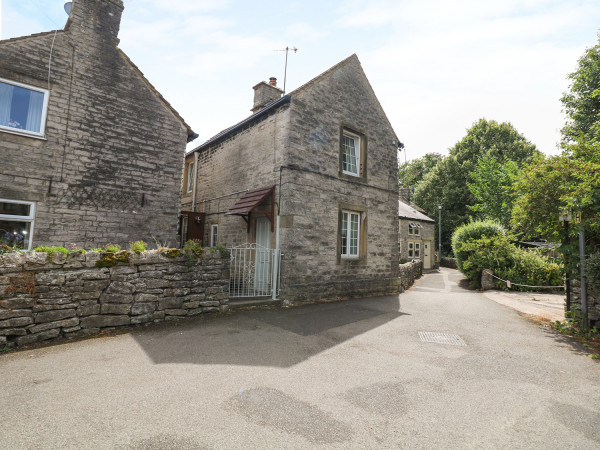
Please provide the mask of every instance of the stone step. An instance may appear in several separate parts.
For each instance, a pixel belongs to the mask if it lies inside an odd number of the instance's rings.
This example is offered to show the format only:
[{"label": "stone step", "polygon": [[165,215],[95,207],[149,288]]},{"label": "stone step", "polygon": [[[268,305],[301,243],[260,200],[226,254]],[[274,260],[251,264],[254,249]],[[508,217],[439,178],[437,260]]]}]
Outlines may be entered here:
[{"label": "stone step", "polygon": [[274,300],[270,297],[253,297],[251,298],[234,298],[229,300],[229,309],[231,310],[249,308],[267,306],[282,306],[282,300],[278,299]]}]

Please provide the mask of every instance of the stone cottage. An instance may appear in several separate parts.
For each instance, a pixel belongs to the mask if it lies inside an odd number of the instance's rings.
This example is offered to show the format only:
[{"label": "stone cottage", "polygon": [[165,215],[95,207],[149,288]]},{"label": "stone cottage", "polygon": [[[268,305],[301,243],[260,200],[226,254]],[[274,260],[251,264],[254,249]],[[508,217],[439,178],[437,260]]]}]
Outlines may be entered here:
[{"label": "stone cottage", "polygon": [[118,34],[123,6],[123,0],[74,0],[64,29],[0,41],[0,243],[27,249],[39,245],[67,245],[72,243],[89,248],[110,242],[124,244],[131,240],[155,238],[176,243],[183,155],[186,143],[195,137],[194,132],[118,47]]},{"label": "stone cottage", "polygon": [[407,193],[407,189],[402,189],[400,195],[398,202],[398,220],[399,224],[398,243],[398,248],[401,261],[419,260],[423,261],[423,269],[430,269],[436,266],[435,249],[435,221],[427,216],[422,209],[410,201],[410,197]]},{"label": "stone cottage", "polygon": [[356,57],[352,55],[297,89],[285,95],[273,79],[254,85],[254,102],[251,116],[216,135],[186,155],[182,204],[184,223],[181,230],[192,230],[203,238],[205,245],[231,247],[231,296],[273,295],[289,301],[382,294],[398,292],[398,211],[397,152],[399,141]]}]

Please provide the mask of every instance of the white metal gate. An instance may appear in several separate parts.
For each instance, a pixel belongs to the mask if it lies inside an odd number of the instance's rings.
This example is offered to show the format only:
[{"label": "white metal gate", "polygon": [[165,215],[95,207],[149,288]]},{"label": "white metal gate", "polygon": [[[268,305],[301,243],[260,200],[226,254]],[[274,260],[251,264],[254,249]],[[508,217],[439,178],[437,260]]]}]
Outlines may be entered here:
[{"label": "white metal gate", "polygon": [[[230,298],[241,297],[250,297],[273,296],[273,279],[275,276],[276,284],[276,296],[279,292],[279,251],[267,248],[257,244],[244,244],[237,247],[229,248],[230,256]],[[276,272],[273,270],[275,261]]]}]

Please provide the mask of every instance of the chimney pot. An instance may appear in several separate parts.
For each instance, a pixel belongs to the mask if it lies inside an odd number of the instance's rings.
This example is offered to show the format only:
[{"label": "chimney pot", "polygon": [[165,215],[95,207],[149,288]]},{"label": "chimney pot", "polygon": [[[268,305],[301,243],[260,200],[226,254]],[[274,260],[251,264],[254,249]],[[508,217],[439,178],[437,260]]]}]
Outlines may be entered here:
[{"label": "chimney pot", "polygon": [[269,80],[269,84],[272,86],[276,87],[277,85],[277,78],[273,77],[270,77]]}]

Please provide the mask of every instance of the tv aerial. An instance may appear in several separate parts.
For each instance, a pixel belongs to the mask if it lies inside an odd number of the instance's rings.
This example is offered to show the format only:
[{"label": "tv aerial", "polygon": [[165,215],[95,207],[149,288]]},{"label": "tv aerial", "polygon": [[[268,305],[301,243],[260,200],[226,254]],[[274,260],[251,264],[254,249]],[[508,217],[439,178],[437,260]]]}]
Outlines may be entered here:
[{"label": "tv aerial", "polygon": [[281,52],[285,51],[286,55],[285,61],[284,76],[284,83],[283,92],[285,95],[286,89],[287,70],[288,60],[288,54],[291,49],[295,54],[299,50],[295,47],[291,47],[287,46],[286,47],[285,49],[274,50],[277,51],[281,51]]}]

